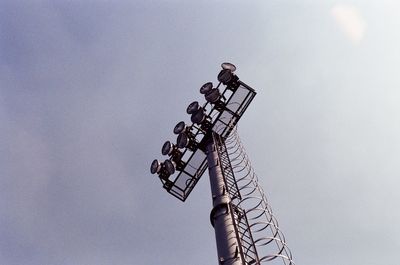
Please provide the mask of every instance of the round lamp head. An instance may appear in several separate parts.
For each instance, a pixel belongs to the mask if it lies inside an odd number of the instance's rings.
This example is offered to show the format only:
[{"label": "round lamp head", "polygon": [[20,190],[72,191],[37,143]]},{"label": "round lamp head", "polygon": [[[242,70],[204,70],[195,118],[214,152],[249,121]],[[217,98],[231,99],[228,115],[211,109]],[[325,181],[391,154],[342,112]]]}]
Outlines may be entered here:
[{"label": "round lamp head", "polygon": [[225,62],[221,64],[221,66],[223,69],[227,69],[231,71],[232,72],[234,72],[236,69],[235,65],[232,65],[234,64],[227,62]]},{"label": "round lamp head", "polygon": [[161,166],[158,160],[156,158],[151,164],[150,170],[151,174],[155,174],[159,172],[161,167]]},{"label": "round lamp head", "polygon": [[216,88],[214,88],[206,94],[205,97],[206,100],[211,103],[215,103],[220,97],[220,93],[218,89]]},{"label": "round lamp head", "polygon": [[184,131],[186,126],[184,121],[179,122],[176,126],[175,126],[173,131],[175,135],[176,134],[177,135]]},{"label": "round lamp head", "polygon": [[187,110],[187,114],[192,114],[196,112],[199,108],[199,103],[196,101],[195,101],[188,105],[186,112]]},{"label": "round lamp head", "polygon": [[206,116],[204,113],[204,111],[201,107],[200,109],[191,115],[191,120],[193,123],[200,124],[205,120]]},{"label": "round lamp head", "polygon": [[186,133],[180,133],[177,138],[177,147],[183,149],[181,148],[185,148],[189,143],[189,138]]},{"label": "round lamp head", "polygon": [[209,92],[212,88],[213,86],[212,82],[208,82],[206,83],[200,88],[200,92],[201,94],[205,94]]},{"label": "round lamp head", "polygon": [[162,151],[161,149],[162,155],[168,155],[172,152],[173,148],[173,147],[170,141],[166,141],[162,147]]},{"label": "round lamp head", "polygon": [[173,162],[170,160],[168,159],[164,161],[164,164],[165,168],[169,175],[171,175],[175,173],[175,166]]},{"label": "round lamp head", "polygon": [[218,75],[218,80],[223,83],[225,84],[225,83],[229,82],[232,78],[232,71],[228,69],[223,69]]}]

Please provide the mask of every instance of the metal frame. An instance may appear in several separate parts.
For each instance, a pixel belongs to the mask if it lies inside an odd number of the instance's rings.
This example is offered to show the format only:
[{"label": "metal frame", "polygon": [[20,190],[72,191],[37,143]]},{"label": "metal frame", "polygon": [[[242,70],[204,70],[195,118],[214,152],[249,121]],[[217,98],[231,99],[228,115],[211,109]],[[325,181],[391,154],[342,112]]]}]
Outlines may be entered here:
[{"label": "metal frame", "polygon": [[[235,88],[227,86],[221,96],[223,98],[229,97],[222,108],[219,104],[213,106],[208,102],[203,105],[203,108],[206,109],[211,106],[211,109],[206,116],[214,118],[211,126],[212,131],[216,132],[224,139],[228,137],[235,126],[244,113],[256,94],[255,90],[246,84],[239,80],[238,81],[239,86]],[[193,152],[187,149],[184,151],[183,156],[187,155],[187,152],[192,153],[186,162],[186,166],[178,174],[173,181],[161,179],[164,188],[172,195],[182,201],[186,200],[207,168],[206,157],[204,153],[204,144],[207,140],[207,132],[203,131],[199,126],[192,125],[195,130],[194,134],[201,144],[199,149],[198,149]]]},{"label": "metal frame", "polygon": [[[173,171],[166,166],[174,165],[167,159],[157,172],[164,188],[172,195],[182,201],[186,200],[207,168],[209,172],[213,207],[210,214],[210,220],[215,232],[219,265],[259,265],[264,262],[282,259],[285,265],[294,265],[291,253],[287,246],[283,235],[261,188],[258,184],[257,178],[244,151],[235,129],[238,122],[257,93],[251,87],[240,81],[238,77],[231,72],[236,68],[230,64],[225,68],[223,63],[223,69],[218,77],[221,82],[217,85],[218,89],[224,81],[226,86],[222,94],[217,91],[216,97],[207,99],[214,103],[205,103],[200,112],[196,105],[194,112],[186,111],[192,115],[192,121],[200,123],[189,126],[186,132],[191,135],[185,139],[187,135],[183,134],[179,135],[178,148],[185,149],[181,152],[176,149],[175,155],[169,154],[172,161],[176,163],[176,174],[170,175]],[[225,76],[230,71],[231,76]],[[209,94],[205,94],[206,99]],[[155,173],[153,168],[151,173]]]}]

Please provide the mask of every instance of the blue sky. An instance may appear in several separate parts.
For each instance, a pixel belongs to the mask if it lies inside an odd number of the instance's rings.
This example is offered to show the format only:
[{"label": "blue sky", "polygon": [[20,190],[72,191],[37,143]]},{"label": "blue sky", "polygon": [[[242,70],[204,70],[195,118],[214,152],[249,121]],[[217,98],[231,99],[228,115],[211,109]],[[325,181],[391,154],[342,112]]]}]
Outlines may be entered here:
[{"label": "blue sky", "polygon": [[158,179],[149,173],[150,161],[161,156],[160,149],[165,140],[175,140],[171,130],[179,120],[190,121],[185,111],[188,103],[203,98],[197,91],[204,82],[214,81],[223,61],[236,63],[238,76],[259,93],[239,124],[239,132],[297,264],[354,265],[395,264],[400,243],[398,178],[400,174],[400,76],[398,72],[400,65],[400,4],[395,1],[306,1],[170,1],[1,1],[0,6],[0,265],[34,265],[217,264],[214,233],[209,222],[211,203],[208,179],[206,174],[184,204],[163,191]]}]

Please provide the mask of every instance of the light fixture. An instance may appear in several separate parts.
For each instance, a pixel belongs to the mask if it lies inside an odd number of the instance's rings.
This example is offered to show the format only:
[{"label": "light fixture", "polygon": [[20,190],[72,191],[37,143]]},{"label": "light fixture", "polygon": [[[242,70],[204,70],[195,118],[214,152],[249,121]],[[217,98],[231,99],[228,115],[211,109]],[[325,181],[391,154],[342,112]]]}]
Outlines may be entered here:
[{"label": "light fixture", "polygon": [[173,146],[171,142],[170,141],[166,141],[162,147],[161,153],[163,154],[161,155],[169,155],[171,154],[173,150]]},{"label": "light fixture", "polygon": [[227,69],[231,71],[232,72],[234,72],[236,70],[236,66],[231,63],[227,62],[225,62],[221,64],[221,66],[223,69]]},{"label": "light fixture", "polygon": [[213,86],[212,82],[208,82],[206,83],[200,88],[200,92],[201,94],[205,94],[209,92],[212,88]]},{"label": "light fixture", "polygon": [[[201,108],[199,108],[197,112],[193,113],[191,116],[191,121],[196,124],[199,125],[200,125],[201,130],[204,132],[208,130],[210,128],[211,124],[211,118],[205,114],[205,109]],[[216,105],[221,101],[219,101],[215,103]]]},{"label": "light fixture", "polygon": [[157,159],[155,159],[151,164],[150,170],[151,174],[155,174],[160,172],[161,166],[161,165]]},{"label": "light fixture", "polygon": [[[183,132],[177,136],[177,147],[182,149],[185,148],[190,149],[188,150],[194,151],[197,149],[198,145],[198,143],[195,138],[191,133]],[[176,161],[177,163],[177,160]]]},{"label": "light fixture", "polygon": [[229,88],[230,90],[235,91],[240,86],[239,82],[239,78],[233,73],[236,69],[236,68],[233,64],[226,62],[224,63],[222,63],[221,66],[223,68],[218,75],[218,80]]},{"label": "light fixture", "polygon": [[221,95],[218,89],[216,88],[211,89],[209,92],[208,91],[205,95],[205,99],[209,102],[212,103],[216,103],[220,98]]},{"label": "light fixture", "polygon": [[184,132],[183,132],[179,134],[177,138],[177,147],[182,149],[188,146],[189,142],[189,138],[187,134]]},{"label": "light fixture", "polygon": [[191,115],[191,121],[196,124],[201,124],[206,118],[206,114],[205,116],[204,110],[203,108],[199,108],[198,110]]},{"label": "light fixture", "polygon": [[174,174],[175,172],[175,163],[172,161],[168,159],[164,161],[164,165],[166,172],[170,175]]},{"label": "light fixture", "polygon": [[177,146],[173,144],[169,141],[166,141],[163,146],[162,149],[162,154],[170,156],[170,160],[175,163],[175,168],[180,171],[183,170],[183,169],[186,164],[182,159],[183,153],[179,150]]},{"label": "light fixture", "polygon": [[187,114],[192,114],[196,112],[199,108],[199,103],[197,101],[193,101],[195,102],[190,103],[186,110]]},{"label": "light fixture", "polygon": [[175,162],[170,160],[171,159],[166,159],[165,161],[161,163],[156,159],[155,158],[151,164],[150,170],[151,174],[158,174],[160,178],[166,181],[168,181],[169,176],[175,173],[175,167],[176,163]]},{"label": "light fixture", "polygon": [[218,80],[224,84],[226,84],[232,80],[232,78],[233,74],[231,70],[227,69],[223,69],[218,75]]},{"label": "light fixture", "polygon": [[186,129],[186,125],[184,121],[182,121],[175,125],[173,132],[175,132],[173,133],[177,135],[184,131]]}]

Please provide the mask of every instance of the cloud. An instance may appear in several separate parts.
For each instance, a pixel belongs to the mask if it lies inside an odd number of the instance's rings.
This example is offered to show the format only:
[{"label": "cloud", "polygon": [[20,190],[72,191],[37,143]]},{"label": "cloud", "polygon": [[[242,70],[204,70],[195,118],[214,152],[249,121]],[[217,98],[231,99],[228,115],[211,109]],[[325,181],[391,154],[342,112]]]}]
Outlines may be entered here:
[{"label": "cloud", "polygon": [[336,4],[331,10],[331,14],[341,29],[346,35],[353,44],[358,45],[363,39],[365,35],[366,29],[366,23],[363,17],[358,8],[355,7],[355,6],[343,4]]}]

